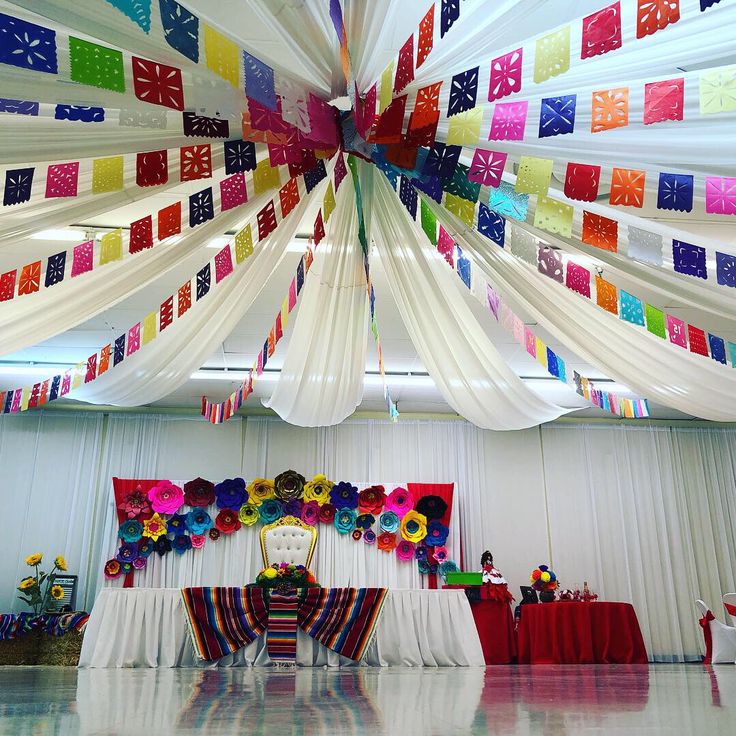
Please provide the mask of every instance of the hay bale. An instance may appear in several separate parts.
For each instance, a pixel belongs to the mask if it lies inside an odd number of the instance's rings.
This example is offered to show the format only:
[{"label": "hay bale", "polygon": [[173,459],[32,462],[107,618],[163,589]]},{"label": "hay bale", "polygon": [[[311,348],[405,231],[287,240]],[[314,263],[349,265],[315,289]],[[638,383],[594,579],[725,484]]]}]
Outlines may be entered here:
[{"label": "hay bale", "polygon": [[0,641],[0,666],[7,665],[36,665],[69,666],[76,667],[80,656],[83,634],[76,631],[71,631],[60,637],[52,636],[40,631],[32,631],[14,639]]}]

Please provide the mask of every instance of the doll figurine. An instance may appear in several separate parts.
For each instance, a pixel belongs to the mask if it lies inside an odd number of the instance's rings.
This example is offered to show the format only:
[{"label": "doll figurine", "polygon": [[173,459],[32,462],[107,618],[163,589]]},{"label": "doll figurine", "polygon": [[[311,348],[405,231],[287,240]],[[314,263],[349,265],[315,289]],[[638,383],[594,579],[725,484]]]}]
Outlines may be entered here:
[{"label": "doll figurine", "polygon": [[494,567],[492,553],[486,549],[481,558],[481,569],[483,583],[486,587],[489,599],[501,602],[510,603],[514,598],[508,590],[507,582],[500,571]]}]

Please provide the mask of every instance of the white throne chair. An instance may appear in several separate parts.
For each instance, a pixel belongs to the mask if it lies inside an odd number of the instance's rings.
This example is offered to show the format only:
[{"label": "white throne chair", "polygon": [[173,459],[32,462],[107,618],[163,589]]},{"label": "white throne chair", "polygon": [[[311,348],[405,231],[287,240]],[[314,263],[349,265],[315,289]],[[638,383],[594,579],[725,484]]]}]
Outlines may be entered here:
[{"label": "white throne chair", "polygon": [[263,526],[260,532],[260,538],[264,567],[284,563],[298,565],[303,565],[308,569],[312,559],[317,537],[317,530],[294,516],[285,516],[273,523]]}]

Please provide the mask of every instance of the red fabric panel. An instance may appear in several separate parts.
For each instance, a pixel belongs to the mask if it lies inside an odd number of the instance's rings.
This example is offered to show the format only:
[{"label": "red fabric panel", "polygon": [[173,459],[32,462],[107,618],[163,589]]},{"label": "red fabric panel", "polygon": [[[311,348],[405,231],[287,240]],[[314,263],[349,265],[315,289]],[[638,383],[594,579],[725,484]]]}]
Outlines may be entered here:
[{"label": "red fabric panel", "polygon": [[712,634],[710,626],[710,621],[714,620],[714,617],[711,611],[707,611],[706,615],[699,619],[699,625],[703,628],[705,645],[705,656],[703,662],[705,664],[710,664],[712,659]]},{"label": "red fabric panel", "polygon": [[[452,509],[452,505],[454,490],[454,483],[407,483],[407,490],[412,494],[415,504],[423,497],[429,495],[436,495],[446,502],[447,508],[445,515],[440,520],[442,524],[449,527]],[[435,573],[428,576],[428,585],[429,589],[437,589],[437,577]]]},{"label": "red fabric panel", "polygon": [[614,602],[559,602],[524,606],[518,633],[519,664],[578,664],[601,663],[632,664],[647,663],[648,659],[638,622],[633,608],[630,604]]}]

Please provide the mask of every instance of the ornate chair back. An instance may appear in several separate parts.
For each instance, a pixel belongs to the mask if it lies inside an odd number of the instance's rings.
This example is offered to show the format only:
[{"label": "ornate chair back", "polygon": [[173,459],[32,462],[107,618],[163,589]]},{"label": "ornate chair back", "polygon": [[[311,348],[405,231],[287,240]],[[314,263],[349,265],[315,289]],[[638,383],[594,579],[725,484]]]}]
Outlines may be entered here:
[{"label": "ornate chair back", "polygon": [[260,532],[260,536],[264,567],[284,562],[296,565],[300,564],[309,567],[313,554],[317,536],[316,528],[307,524],[293,516],[286,516],[271,524],[265,525]]}]

